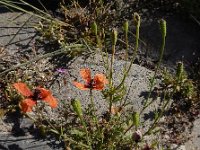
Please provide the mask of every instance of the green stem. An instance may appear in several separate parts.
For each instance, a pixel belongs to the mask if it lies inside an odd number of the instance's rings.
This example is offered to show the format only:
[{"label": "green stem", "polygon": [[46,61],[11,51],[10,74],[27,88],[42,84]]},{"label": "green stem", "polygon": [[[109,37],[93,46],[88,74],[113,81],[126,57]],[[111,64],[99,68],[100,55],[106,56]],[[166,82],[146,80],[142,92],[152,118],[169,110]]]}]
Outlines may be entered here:
[{"label": "green stem", "polygon": [[97,116],[95,112],[96,112],[96,110],[93,97],[92,90],[91,88],[90,91],[90,101],[91,105],[92,115],[94,123],[95,124],[99,134],[101,134],[101,131],[99,127]]},{"label": "green stem", "polygon": [[92,91],[92,89],[90,89],[90,102],[92,109],[93,112],[95,108],[94,101]]},{"label": "green stem", "polygon": [[[164,38],[162,44],[161,48],[161,52],[158,64],[157,63],[157,67],[154,73],[154,75],[152,81],[150,83],[150,89],[148,94],[147,99],[144,105],[144,106],[140,112],[140,115],[143,113],[146,108],[154,102],[153,100],[148,103],[149,100],[152,92],[153,90],[155,79],[155,78],[157,74],[157,72],[160,67],[161,62],[163,55],[163,53],[165,45],[165,40]],[[125,132],[126,133],[135,125],[133,124],[129,126]]]},{"label": "green stem", "polygon": [[89,136],[87,129],[87,127],[85,121],[84,122],[83,118],[80,118],[81,123],[84,127],[86,134],[87,143],[89,146],[91,150],[92,150],[92,148]]},{"label": "green stem", "polygon": [[140,28],[139,23],[136,27],[136,35],[135,44],[133,56],[131,60],[130,64],[128,68],[124,74],[124,75],[121,82],[115,89],[116,91],[118,89],[123,85],[126,78],[132,66],[137,54],[139,42],[139,33],[140,29],[139,31]]},{"label": "green stem", "polygon": [[[147,98],[147,100],[146,100],[144,105],[141,111],[140,112],[141,115],[147,107],[154,102],[153,100],[149,102],[149,99],[153,90],[155,79],[155,78],[157,74],[157,72],[160,67],[164,52],[165,45],[166,31],[166,23],[164,27],[163,25],[161,28],[162,37],[162,41],[160,50],[160,54],[158,63],[156,69],[154,73],[154,75],[150,83],[150,88]],[[131,125],[126,129],[125,133],[126,133],[135,125],[133,124]],[[138,38],[139,40],[138,34],[139,36],[139,30],[138,33],[136,28],[136,39]],[[137,43],[136,41],[136,45],[137,47]],[[163,19],[162,21],[164,21]]]},{"label": "green stem", "polygon": [[[111,91],[113,91],[113,70],[114,58],[115,52],[114,54],[115,50],[115,46],[113,43],[112,48],[112,55],[111,60],[110,73],[109,82]],[[109,107],[109,111],[111,112],[112,105],[113,99],[113,94],[114,93],[110,94]]]},{"label": "green stem", "polygon": [[[155,119],[153,123],[149,129],[145,132],[143,136],[148,135],[156,126],[160,119],[163,115],[163,114],[171,99],[171,97],[167,99],[166,104],[165,102],[161,110],[161,111],[157,117]],[[163,101],[165,101],[166,96],[166,92],[165,90]]]},{"label": "green stem", "polygon": [[90,91],[90,100],[92,112],[92,116],[94,117],[94,121],[98,129],[98,121],[95,111],[96,113],[96,110],[93,97],[92,90],[91,88]]},{"label": "green stem", "polygon": [[160,50],[160,54],[158,63],[156,69],[154,73],[154,75],[150,83],[150,89],[148,94],[147,99],[144,104],[144,106],[141,111],[140,114],[142,114],[146,108],[154,102],[154,100],[151,100],[149,103],[149,100],[151,96],[152,91],[153,91],[155,79],[158,71],[160,67],[163,57],[164,50],[165,46],[165,36],[163,36],[162,39],[162,44]]},{"label": "green stem", "polygon": [[78,142],[70,138],[65,135],[61,136],[63,137],[63,141],[68,141],[75,144],[79,145],[88,149],[92,149],[87,145],[82,143],[83,142]]}]

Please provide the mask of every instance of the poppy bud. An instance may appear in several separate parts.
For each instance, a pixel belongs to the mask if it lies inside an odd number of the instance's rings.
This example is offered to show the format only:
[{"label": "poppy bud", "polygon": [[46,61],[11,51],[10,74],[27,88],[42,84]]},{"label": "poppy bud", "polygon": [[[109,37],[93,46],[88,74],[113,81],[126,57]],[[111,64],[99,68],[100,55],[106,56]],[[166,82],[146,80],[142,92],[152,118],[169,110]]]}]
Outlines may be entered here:
[{"label": "poppy bud", "polygon": [[166,21],[163,19],[162,19],[158,22],[160,23],[160,27],[163,39],[164,38],[166,37],[166,31],[167,33],[166,28]]},{"label": "poppy bud", "polygon": [[139,142],[140,142],[142,138],[142,134],[140,130],[136,130],[133,134],[132,137],[134,141],[138,143]]},{"label": "poppy bud", "polygon": [[97,36],[97,31],[98,31],[96,22],[93,22],[91,26],[91,29],[93,33]]},{"label": "poppy bud", "polygon": [[116,45],[118,33],[116,29],[114,28],[112,31],[112,45]]},{"label": "poppy bud", "polygon": [[183,74],[183,72],[184,68],[183,70],[184,67],[182,62],[178,62],[178,64],[176,72],[176,76],[179,81],[180,81]]},{"label": "poppy bud", "polygon": [[128,21],[126,20],[123,27],[124,27],[125,34],[127,35],[128,34],[128,30],[129,26]]},{"label": "poppy bud", "polygon": [[79,100],[75,99],[74,100],[73,99],[71,103],[74,110],[80,119],[82,119],[83,114],[82,111],[81,104]]},{"label": "poppy bud", "polygon": [[134,13],[133,16],[133,22],[136,27],[139,27],[140,25],[140,17],[138,13]]},{"label": "poppy bud", "polygon": [[46,127],[44,125],[40,125],[39,127],[40,135],[43,137],[47,136],[46,135]]},{"label": "poppy bud", "polygon": [[132,120],[133,118],[133,123],[136,127],[137,129],[140,123],[140,117],[138,112],[134,112],[132,118],[133,116]]}]

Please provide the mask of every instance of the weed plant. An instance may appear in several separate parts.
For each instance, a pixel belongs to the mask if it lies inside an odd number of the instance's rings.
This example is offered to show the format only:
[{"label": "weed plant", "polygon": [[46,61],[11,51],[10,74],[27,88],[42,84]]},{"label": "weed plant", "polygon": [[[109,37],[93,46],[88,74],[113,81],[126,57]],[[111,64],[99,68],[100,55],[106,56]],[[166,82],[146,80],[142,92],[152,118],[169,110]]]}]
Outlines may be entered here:
[{"label": "weed plant", "polygon": [[[155,148],[159,149],[163,146],[155,141],[148,141],[144,138],[153,133],[168,104],[170,98],[164,98],[164,103],[160,112],[154,112],[157,114],[153,122],[148,129],[144,130],[144,134],[141,130],[142,126],[146,122],[141,122],[141,117],[144,111],[152,102],[150,99],[150,94],[152,91],[155,84],[155,78],[157,71],[151,81],[149,96],[142,109],[135,112],[126,109],[128,104],[124,98],[126,94],[125,81],[131,68],[138,51],[138,46],[140,23],[140,17],[136,12],[133,17],[133,22],[136,28],[136,38],[133,56],[131,56],[131,63],[126,64],[121,81],[118,85],[115,84],[113,78],[114,71],[113,66],[115,62],[115,58],[116,46],[118,38],[118,33],[117,29],[113,29],[111,33],[111,56],[107,55],[103,55],[104,51],[100,49],[104,62],[105,60],[106,75],[100,73],[96,74],[93,79],[89,68],[84,68],[80,70],[80,75],[86,83],[82,83],[75,81],[73,82],[74,86],[86,92],[88,91],[90,95],[90,103],[87,108],[83,108],[79,99],[71,99],[71,104],[67,104],[70,105],[62,108],[63,113],[60,114],[61,122],[57,122],[51,121],[51,118],[47,118],[42,112],[45,106],[43,102],[46,102],[53,108],[57,107],[58,100],[52,96],[51,92],[45,88],[37,87],[32,90],[30,90],[26,84],[22,82],[17,82],[12,85],[23,98],[19,102],[19,107],[24,114],[33,120],[36,125],[44,135],[50,133],[59,138],[60,140],[65,142],[66,147],[73,149],[142,149],[140,148],[146,149]],[[96,90],[103,93],[103,98],[108,104],[108,110],[101,115],[96,114],[97,109],[94,102],[93,91]],[[166,23],[164,20],[160,20],[160,26],[163,40],[160,52],[160,57],[157,69],[158,69],[162,59],[166,34]],[[98,45],[102,44],[104,39],[99,37],[98,33],[100,29],[97,30],[98,26],[95,22],[90,30],[96,34],[97,47],[102,48]],[[125,21],[124,30],[126,35],[128,32],[128,25]],[[33,111],[37,117],[32,117],[28,114]],[[128,39],[126,39],[127,43],[126,44],[128,50]]]},{"label": "weed plant", "polygon": [[[44,112],[46,104],[55,109],[60,101],[54,97],[51,91],[41,86],[36,87],[28,83],[24,83],[22,79],[17,79],[8,86],[9,92],[9,100],[17,102],[12,105],[21,110],[21,113],[32,120],[43,136],[51,135],[55,137],[59,140],[65,143],[65,149],[95,149],[99,150],[104,149],[142,149],[146,150],[151,149],[161,149],[165,148],[158,135],[160,130],[158,125],[165,112],[169,106],[171,101],[176,94],[184,98],[191,99],[193,95],[193,85],[184,73],[183,64],[179,63],[177,68],[177,72],[175,78],[168,77],[165,73],[164,84],[162,102],[160,106],[154,110],[154,117],[152,122],[148,125],[146,120],[142,120],[145,110],[155,102],[151,97],[156,81],[156,77],[162,61],[165,45],[165,40],[167,32],[166,25],[166,21],[162,19],[159,22],[162,40],[159,59],[156,69],[153,76],[150,81],[150,86],[147,98],[146,98],[142,109],[135,111],[127,109],[130,104],[125,99],[127,93],[125,80],[126,80],[137,54],[138,50],[140,27],[141,20],[139,14],[134,13],[132,22],[136,30],[135,37],[135,47],[131,49],[128,36],[129,30],[129,23],[125,21],[123,27],[126,49],[126,59],[130,58],[130,63],[126,64],[122,73],[123,76],[119,84],[115,83],[113,78],[116,49],[118,38],[118,31],[115,27],[111,30],[109,42],[111,46],[106,44],[108,33],[105,29],[108,25],[101,21],[101,16],[111,17],[107,14],[107,9],[102,0],[89,5],[96,4],[92,11],[92,15],[87,16],[88,13],[76,16],[69,16],[68,12],[74,9],[82,9],[76,1],[73,1],[70,7],[61,6],[65,14],[66,22],[53,19],[47,14],[31,6],[46,17],[36,15],[49,23],[48,28],[41,22],[39,29],[44,37],[55,40],[60,43],[63,49],[40,56],[26,63],[15,66],[1,73],[2,75],[18,68],[29,64],[40,59],[57,55],[63,53],[70,52],[74,49],[81,48],[95,49],[96,53],[100,53],[104,62],[106,73],[98,73],[92,78],[90,68],[82,68],[79,73],[84,82],[72,81],[72,84],[79,89],[89,93],[90,97],[90,104],[83,108],[80,100],[75,98],[71,99],[69,104],[66,104],[58,111],[60,121],[54,121],[50,118]],[[107,103],[107,109],[102,115],[97,114],[98,109],[94,102],[94,89],[102,93],[102,97]],[[75,41],[76,36],[80,34],[84,37],[81,44],[68,44]],[[65,31],[69,28],[71,33],[74,37],[69,40],[62,31],[65,26]],[[16,7],[15,3],[10,1],[2,1],[1,3],[11,7]],[[85,23],[84,29],[76,30]],[[133,50],[133,55],[129,56],[128,51]],[[22,0],[20,1],[28,5],[28,4]],[[91,25],[88,21],[92,21]],[[111,49],[109,55],[108,50]]]}]

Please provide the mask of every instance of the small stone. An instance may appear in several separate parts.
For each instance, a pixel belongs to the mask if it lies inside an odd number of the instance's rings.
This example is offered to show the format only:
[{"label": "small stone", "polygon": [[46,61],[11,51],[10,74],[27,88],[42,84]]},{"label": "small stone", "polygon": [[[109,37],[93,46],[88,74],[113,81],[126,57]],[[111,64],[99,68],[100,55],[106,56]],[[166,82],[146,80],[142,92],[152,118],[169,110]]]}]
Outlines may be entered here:
[{"label": "small stone", "polygon": [[186,150],[185,145],[182,145],[172,144],[170,149],[173,150]]}]

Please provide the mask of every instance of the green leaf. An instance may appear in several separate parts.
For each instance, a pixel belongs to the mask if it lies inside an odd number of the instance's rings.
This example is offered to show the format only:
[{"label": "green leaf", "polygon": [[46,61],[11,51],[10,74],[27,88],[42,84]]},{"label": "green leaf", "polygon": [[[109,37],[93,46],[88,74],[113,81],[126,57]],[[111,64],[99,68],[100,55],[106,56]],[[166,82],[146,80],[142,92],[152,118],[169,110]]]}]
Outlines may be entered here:
[{"label": "green leaf", "polygon": [[81,137],[85,136],[85,132],[75,129],[71,129],[73,130],[70,130],[70,133],[74,135],[76,135],[80,137]]}]

